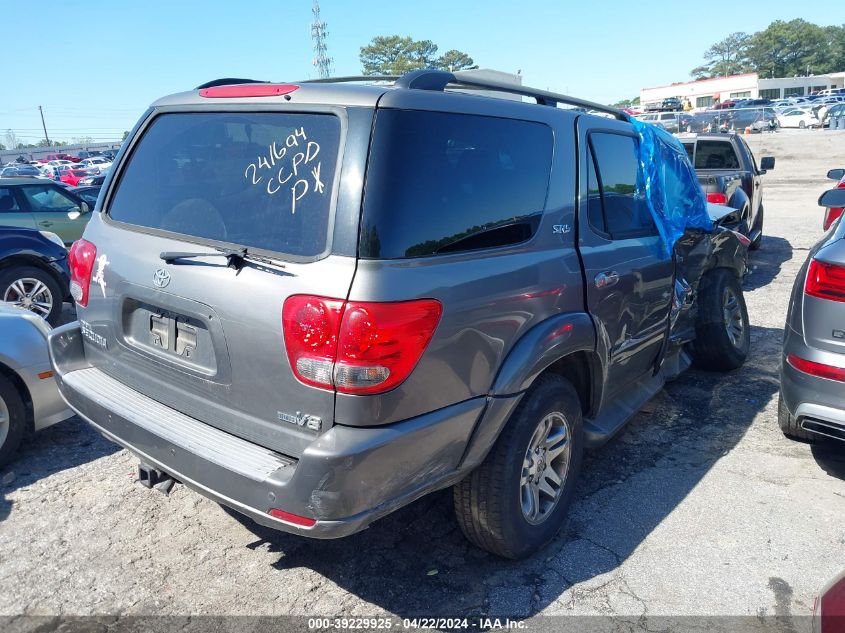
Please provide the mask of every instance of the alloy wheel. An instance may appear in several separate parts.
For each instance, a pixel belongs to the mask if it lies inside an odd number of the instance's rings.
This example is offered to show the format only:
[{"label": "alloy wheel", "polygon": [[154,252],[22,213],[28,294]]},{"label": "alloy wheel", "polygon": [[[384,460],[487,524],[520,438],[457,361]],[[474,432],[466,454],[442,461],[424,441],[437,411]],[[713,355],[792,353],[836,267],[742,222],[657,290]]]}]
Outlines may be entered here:
[{"label": "alloy wheel", "polygon": [[733,290],[725,287],[722,303],[724,323],[728,337],[732,345],[736,348],[741,348],[745,327],[742,316],[742,311],[737,297]]},{"label": "alloy wheel", "polygon": [[47,285],[35,278],[23,278],[13,281],[5,290],[2,297],[4,301],[31,311],[46,319],[53,309],[53,296]]},{"label": "alloy wheel", "polygon": [[535,525],[545,521],[559,501],[568,474],[571,454],[571,434],[568,422],[561,412],[554,412],[545,416],[534,431],[525,454],[520,481],[520,502],[524,518],[530,523]]}]

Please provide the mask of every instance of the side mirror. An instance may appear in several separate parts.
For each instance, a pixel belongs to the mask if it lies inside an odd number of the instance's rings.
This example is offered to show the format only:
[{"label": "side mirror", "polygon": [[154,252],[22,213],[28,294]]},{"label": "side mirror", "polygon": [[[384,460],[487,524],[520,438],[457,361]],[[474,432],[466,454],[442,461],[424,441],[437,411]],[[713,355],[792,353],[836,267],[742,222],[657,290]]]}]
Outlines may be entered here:
[{"label": "side mirror", "polygon": [[839,168],[841,169],[831,169],[827,174],[827,178],[838,181],[842,179],[843,176],[845,176],[845,169]]},{"label": "side mirror", "polygon": [[83,214],[88,213],[92,210],[91,209],[88,203],[84,201],[81,204],[81,213]]},{"label": "side mirror", "polygon": [[825,191],[819,198],[818,204],[823,207],[845,207],[845,189],[838,188]]},{"label": "side mirror", "polygon": [[769,170],[774,169],[775,165],[775,157],[770,156],[766,156],[761,159],[760,166],[760,170],[764,173]]},{"label": "side mirror", "polygon": [[70,220],[74,220],[78,219],[81,215],[81,212],[77,210],[73,210],[69,212],[68,211],[67,215]]}]

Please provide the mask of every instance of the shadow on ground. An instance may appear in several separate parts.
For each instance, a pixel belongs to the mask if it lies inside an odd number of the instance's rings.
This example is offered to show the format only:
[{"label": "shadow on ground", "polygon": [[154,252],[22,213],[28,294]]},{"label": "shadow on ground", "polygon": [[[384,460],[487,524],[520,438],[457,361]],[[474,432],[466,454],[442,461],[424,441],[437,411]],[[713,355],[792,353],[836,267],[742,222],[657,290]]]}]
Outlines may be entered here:
[{"label": "shadow on ground", "polygon": [[845,480],[845,450],[845,446],[842,442],[832,439],[827,441],[823,440],[814,442],[811,446],[811,452],[818,465],[830,476]]},{"label": "shadow on ground", "polygon": [[16,457],[0,471],[0,521],[5,520],[11,511],[13,502],[7,497],[12,491],[33,485],[40,479],[100,458],[118,451],[120,447],[106,440],[78,417],[73,417],[41,431],[24,441]]},{"label": "shadow on ground", "polygon": [[760,250],[751,252],[749,262],[750,273],[744,280],[743,287],[746,291],[758,289],[771,283],[780,272],[782,264],[790,260],[793,254],[793,248],[790,242],[784,238],[764,235]]},{"label": "shadow on ground", "polygon": [[[617,439],[587,455],[578,496],[570,513],[570,523],[547,548],[526,561],[504,561],[470,546],[461,534],[452,513],[450,490],[430,495],[376,523],[362,533],[338,541],[312,541],[266,529],[245,518],[239,518],[258,538],[250,547],[268,547],[279,554],[277,569],[309,567],[363,600],[404,617],[434,613],[527,617],[549,605],[572,585],[615,570],[686,496],[722,456],[730,452],[777,390],[781,329],[754,327],[752,334],[753,356],[743,368],[728,375],[692,370],[667,386],[647,407],[652,413],[639,413]],[[514,578],[522,578],[521,588],[514,590]]]}]

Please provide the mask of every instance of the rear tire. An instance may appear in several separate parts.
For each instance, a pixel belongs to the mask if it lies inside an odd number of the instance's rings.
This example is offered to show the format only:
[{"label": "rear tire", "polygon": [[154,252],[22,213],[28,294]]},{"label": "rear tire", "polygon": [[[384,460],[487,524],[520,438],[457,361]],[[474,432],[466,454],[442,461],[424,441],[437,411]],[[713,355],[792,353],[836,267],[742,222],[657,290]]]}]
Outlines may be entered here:
[{"label": "rear tire", "polygon": [[[0,301],[7,301],[25,308],[40,316],[53,326],[57,326],[61,317],[63,299],[63,295],[59,284],[53,276],[43,269],[32,266],[15,266],[0,272]],[[31,297],[21,291],[31,292]],[[28,300],[33,302],[26,306]]]},{"label": "rear tire", "polygon": [[759,231],[758,236],[753,240],[749,246],[749,250],[755,251],[759,250],[762,244],[764,217],[764,209],[762,204],[759,209],[752,228],[752,232]]},{"label": "rear tire", "polygon": [[783,433],[787,438],[795,440],[807,441],[812,442],[817,438],[812,434],[801,428],[798,422],[790,413],[783,399],[782,392],[778,393],[778,423]]},{"label": "rear tire", "polygon": [[720,371],[729,371],[738,368],[744,364],[750,348],[750,327],[747,310],[741,286],[732,271],[724,268],[718,268],[707,273],[702,277],[698,291],[698,316],[696,326],[696,338],[693,344],[694,359],[697,365],[707,370]]},{"label": "rear tire", "polygon": [[0,375],[0,467],[5,466],[15,454],[23,439],[26,427],[26,410],[21,397],[13,383],[6,376]]},{"label": "rear tire", "polygon": [[[455,513],[460,527],[467,539],[480,548],[504,558],[517,559],[528,556],[544,546],[556,536],[563,524],[572,500],[581,465],[584,442],[580,401],[572,385],[560,376],[549,374],[539,377],[520,403],[486,458],[473,472],[453,488]],[[561,484],[553,483],[555,475]],[[539,449],[532,449],[536,442]]]}]

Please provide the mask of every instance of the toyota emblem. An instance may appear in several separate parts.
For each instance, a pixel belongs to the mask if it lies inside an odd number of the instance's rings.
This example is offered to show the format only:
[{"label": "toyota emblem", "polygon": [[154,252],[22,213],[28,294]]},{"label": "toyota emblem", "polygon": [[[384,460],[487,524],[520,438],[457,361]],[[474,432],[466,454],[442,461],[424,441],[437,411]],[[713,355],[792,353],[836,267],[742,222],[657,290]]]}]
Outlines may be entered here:
[{"label": "toyota emblem", "polygon": [[153,278],[153,282],[156,287],[163,288],[169,284],[171,277],[170,273],[164,269],[159,269],[154,272]]}]

